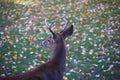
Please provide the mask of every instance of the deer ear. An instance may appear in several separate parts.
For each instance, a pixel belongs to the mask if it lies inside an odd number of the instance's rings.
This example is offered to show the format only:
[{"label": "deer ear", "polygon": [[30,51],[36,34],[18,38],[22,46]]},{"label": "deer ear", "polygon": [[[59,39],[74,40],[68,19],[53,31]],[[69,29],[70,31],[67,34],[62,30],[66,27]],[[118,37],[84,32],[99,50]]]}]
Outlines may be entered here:
[{"label": "deer ear", "polygon": [[72,25],[67,29],[62,33],[62,34],[64,38],[64,39],[69,36],[71,36],[73,32],[73,25]]}]

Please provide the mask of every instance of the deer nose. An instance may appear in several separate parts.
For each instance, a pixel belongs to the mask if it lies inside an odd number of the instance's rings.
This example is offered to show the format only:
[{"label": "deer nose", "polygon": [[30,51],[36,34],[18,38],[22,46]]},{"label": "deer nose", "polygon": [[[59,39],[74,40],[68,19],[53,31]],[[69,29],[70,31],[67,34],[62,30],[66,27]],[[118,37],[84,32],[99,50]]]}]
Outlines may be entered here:
[{"label": "deer nose", "polygon": [[42,41],[41,44],[42,47],[45,47],[45,41]]},{"label": "deer nose", "polygon": [[46,46],[47,48],[47,44],[48,46],[49,44],[48,40],[44,40],[43,42],[42,40],[41,46],[45,48]]}]

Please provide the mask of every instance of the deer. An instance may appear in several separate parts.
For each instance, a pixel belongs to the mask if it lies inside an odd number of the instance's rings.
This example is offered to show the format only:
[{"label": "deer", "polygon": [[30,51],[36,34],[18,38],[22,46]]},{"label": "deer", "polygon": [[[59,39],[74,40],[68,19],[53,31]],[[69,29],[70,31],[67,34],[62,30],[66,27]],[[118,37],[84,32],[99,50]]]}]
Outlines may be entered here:
[{"label": "deer", "polygon": [[45,63],[41,64],[35,68],[31,69],[31,70],[17,75],[7,76],[0,76],[0,80],[63,80],[64,72],[65,72],[66,60],[66,44],[65,39],[73,34],[73,27],[74,27],[72,23],[69,28],[67,28],[68,20],[64,18],[59,18],[63,21],[64,21],[63,29],[60,32],[56,33],[52,30],[52,27],[53,23],[49,24],[48,24],[46,19],[45,18],[45,23],[47,28],[51,34],[50,36],[49,36],[41,42],[41,45],[42,47],[47,49],[51,51],[51,56],[49,61]]}]

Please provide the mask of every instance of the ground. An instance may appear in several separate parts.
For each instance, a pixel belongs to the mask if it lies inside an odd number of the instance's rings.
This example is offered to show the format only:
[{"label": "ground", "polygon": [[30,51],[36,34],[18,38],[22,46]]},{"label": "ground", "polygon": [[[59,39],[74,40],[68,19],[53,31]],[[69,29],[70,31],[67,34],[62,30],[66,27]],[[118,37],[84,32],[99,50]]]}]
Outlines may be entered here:
[{"label": "ground", "polygon": [[119,7],[120,1],[118,0],[56,0],[58,1],[52,0],[0,0],[0,74],[3,75],[12,75],[21,73],[29,70],[35,66],[44,63],[49,60],[50,55],[49,51],[43,48],[42,48],[40,44],[42,40],[48,36],[49,34],[48,30],[46,28],[44,20],[45,18],[47,19],[49,23],[53,22],[55,23],[53,28],[57,33],[62,27],[62,23],[59,18],[56,18],[56,15],[63,16],[67,19],[69,20],[69,24],[75,23],[74,24],[74,32],[72,36],[67,39],[66,38],[67,46],[67,60],[66,69],[64,77],[64,80],[101,80],[120,79],[120,23],[120,5]]}]

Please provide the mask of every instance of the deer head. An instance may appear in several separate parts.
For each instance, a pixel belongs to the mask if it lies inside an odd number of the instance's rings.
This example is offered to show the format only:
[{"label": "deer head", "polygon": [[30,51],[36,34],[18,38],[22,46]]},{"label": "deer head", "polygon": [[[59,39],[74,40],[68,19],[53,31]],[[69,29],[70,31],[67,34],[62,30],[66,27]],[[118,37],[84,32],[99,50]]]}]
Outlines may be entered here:
[{"label": "deer head", "polygon": [[51,28],[52,28],[52,24],[54,23],[49,24],[46,22],[46,18],[45,21],[46,25],[51,34],[49,37],[42,41],[41,46],[42,44],[42,47],[46,48],[52,51],[54,51],[56,46],[59,44],[60,44],[64,43],[65,46],[65,39],[65,38],[72,35],[73,31],[73,25],[71,25],[68,29],[67,26],[68,22],[65,18],[61,18],[62,21],[64,21],[64,25],[62,31],[57,33],[53,32]]}]

